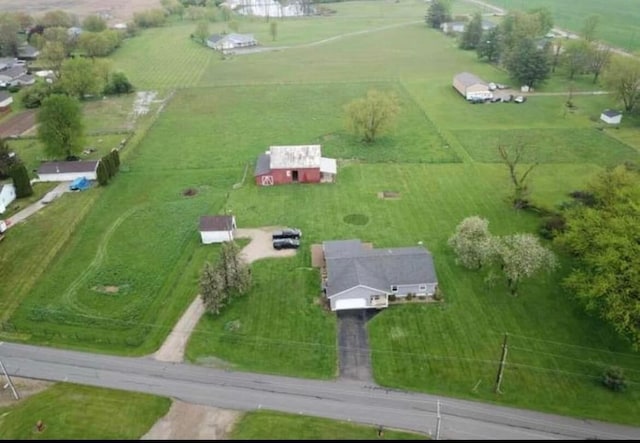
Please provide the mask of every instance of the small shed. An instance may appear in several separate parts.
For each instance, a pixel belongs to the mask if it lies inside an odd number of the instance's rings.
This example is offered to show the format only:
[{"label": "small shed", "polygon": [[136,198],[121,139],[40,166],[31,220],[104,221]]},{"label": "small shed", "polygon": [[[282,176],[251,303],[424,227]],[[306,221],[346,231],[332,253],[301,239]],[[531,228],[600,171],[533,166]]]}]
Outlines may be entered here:
[{"label": "small shed", "polygon": [[199,228],[201,239],[203,244],[220,243],[227,241],[233,241],[234,237],[234,230],[237,229],[235,216],[231,215],[216,215],[212,216],[200,216],[200,228]]},{"label": "small shed", "polygon": [[13,184],[0,184],[0,213],[4,213],[8,205],[13,202],[16,198],[15,188]]},{"label": "small shed", "polygon": [[47,162],[42,164],[37,171],[39,181],[44,182],[57,182],[72,181],[79,178],[84,177],[88,180],[97,180],[97,169],[99,161],[94,160],[92,161],[75,161]]},{"label": "small shed", "polygon": [[599,119],[608,124],[616,125],[621,123],[622,116],[621,112],[614,110],[610,110],[608,109],[604,111],[601,114]]},{"label": "small shed", "polygon": [[463,73],[456,74],[453,79],[453,86],[466,100],[481,99],[490,99],[493,95],[489,87],[488,83],[484,81],[475,75],[467,72],[461,72]]}]

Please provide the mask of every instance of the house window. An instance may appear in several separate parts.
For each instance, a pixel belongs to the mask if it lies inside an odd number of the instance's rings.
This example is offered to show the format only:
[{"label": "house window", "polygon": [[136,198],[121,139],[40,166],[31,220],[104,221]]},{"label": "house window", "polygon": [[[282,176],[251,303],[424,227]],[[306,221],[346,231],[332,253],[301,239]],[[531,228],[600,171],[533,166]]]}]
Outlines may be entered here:
[{"label": "house window", "polygon": [[286,171],[286,176],[289,177],[291,176],[291,171],[289,170]]},{"label": "house window", "polygon": [[397,293],[398,291],[398,287],[397,285],[393,285],[391,286],[391,290],[393,293]]},{"label": "house window", "polygon": [[419,286],[419,290],[422,292],[426,291],[427,287],[425,284],[420,284]]}]

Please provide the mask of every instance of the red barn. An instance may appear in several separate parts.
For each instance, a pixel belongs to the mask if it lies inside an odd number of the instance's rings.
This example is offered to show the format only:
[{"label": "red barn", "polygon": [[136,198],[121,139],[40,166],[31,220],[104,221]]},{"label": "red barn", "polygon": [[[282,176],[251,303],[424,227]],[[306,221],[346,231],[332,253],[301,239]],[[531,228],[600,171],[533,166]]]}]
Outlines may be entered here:
[{"label": "red barn", "polygon": [[257,185],[267,186],[276,184],[334,182],[337,168],[335,159],[321,157],[321,145],[298,145],[296,146],[271,146],[269,150],[258,158],[254,174]]}]

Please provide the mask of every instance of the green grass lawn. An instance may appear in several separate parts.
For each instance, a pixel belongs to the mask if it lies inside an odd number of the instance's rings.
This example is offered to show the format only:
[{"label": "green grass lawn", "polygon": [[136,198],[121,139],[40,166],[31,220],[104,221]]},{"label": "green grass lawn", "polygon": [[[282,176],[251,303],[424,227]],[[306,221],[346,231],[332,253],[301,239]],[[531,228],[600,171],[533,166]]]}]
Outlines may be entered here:
[{"label": "green grass lawn", "polygon": [[491,0],[489,3],[508,10],[527,10],[539,7],[546,7],[552,12],[556,26],[581,34],[586,18],[592,15],[596,15],[600,18],[597,30],[597,38],[605,42],[626,50],[635,51],[640,49],[640,8],[635,0],[610,0],[606,2],[595,0]]},{"label": "green grass lawn", "polygon": [[[232,302],[218,317],[204,315],[190,341],[186,355],[193,362],[288,375],[327,378],[336,375],[335,318],[318,305],[319,272],[310,268],[309,246],[324,240],[358,238],[380,247],[410,246],[422,242],[433,254],[445,301],[442,305],[398,306],[380,313],[370,325],[375,377],[382,384],[604,420],[638,424],[638,355],[599,320],[587,317],[559,287],[568,263],[558,273],[524,282],[519,298],[509,297],[502,281],[488,288],[481,277],[456,266],[446,241],[462,218],[476,214],[489,219],[492,233],[537,232],[540,221],[536,214],[513,211],[505,201],[511,189],[506,168],[492,154],[496,142],[528,137],[544,161],[531,174],[532,201],[553,208],[610,162],[637,158],[637,129],[625,120],[621,130],[595,131],[593,117],[614,104],[610,96],[576,96],[577,111],[565,114],[562,96],[532,98],[524,104],[469,105],[450,86],[454,72],[471,71],[486,78],[503,79],[504,73],[455,48],[453,41],[421,24],[407,24],[404,12],[397,22],[404,26],[346,37],[312,47],[234,57],[224,61],[188,39],[192,26],[178,25],[146,31],[126,43],[113,58],[139,88],[178,89],[157,119],[153,111],[139,122],[131,144],[122,152],[122,170],[107,187],[65,196],[11,233],[0,249],[0,302],[6,339],[130,355],[149,354],[156,350],[198,291],[198,277],[204,261],[217,259],[218,247],[201,245],[197,229],[200,215],[233,212],[240,228],[290,224],[305,231],[303,246],[294,258],[258,261],[253,266],[255,285],[249,294]],[[255,187],[252,174],[256,157],[271,145],[322,143],[324,155],[339,158],[336,184],[269,187]],[[344,132],[342,105],[373,87],[397,91],[403,107],[393,131],[366,148]],[[615,396],[596,384],[603,365],[623,365],[633,389]],[[490,392],[503,332],[513,334],[513,348],[500,398]],[[124,97],[113,117],[103,128],[121,126],[128,105]],[[93,110],[92,126],[97,128],[111,104]],[[382,191],[400,192],[400,200],[381,200],[376,195]],[[354,17],[354,29],[362,30],[364,17]],[[328,26],[346,18],[320,18]],[[337,6],[354,15],[352,2]],[[197,189],[196,196],[185,197],[187,187]],[[247,170],[244,186],[234,188]],[[355,215],[366,224],[348,223]]]},{"label": "green grass lawn", "polygon": [[[171,399],[146,394],[76,385],[67,383],[58,383],[25,399],[15,406],[9,407],[0,407],[0,428],[2,432],[2,439],[13,440],[132,440],[140,439],[154,423],[167,413],[171,404]],[[40,432],[36,430],[36,424],[40,419],[44,425],[44,429]]]},{"label": "green grass lawn", "polygon": [[428,439],[428,437],[419,434],[388,429],[383,429],[383,435],[378,437],[378,428],[373,426],[367,426],[351,423],[265,410],[246,412],[235,426],[229,437],[232,440],[327,440],[416,440]]}]

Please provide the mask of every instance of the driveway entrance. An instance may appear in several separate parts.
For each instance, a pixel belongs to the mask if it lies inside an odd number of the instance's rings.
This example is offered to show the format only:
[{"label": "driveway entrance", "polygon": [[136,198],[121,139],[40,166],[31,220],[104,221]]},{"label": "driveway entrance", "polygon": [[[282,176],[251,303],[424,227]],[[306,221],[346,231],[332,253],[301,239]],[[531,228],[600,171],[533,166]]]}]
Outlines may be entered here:
[{"label": "driveway entrance", "polygon": [[338,334],[340,378],[369,382],[373,382],[370,355],[366,325],[367,321],[373,317],[378,311],[374,309],[350,309],[344,310],[336,311],[338,319]]}]

